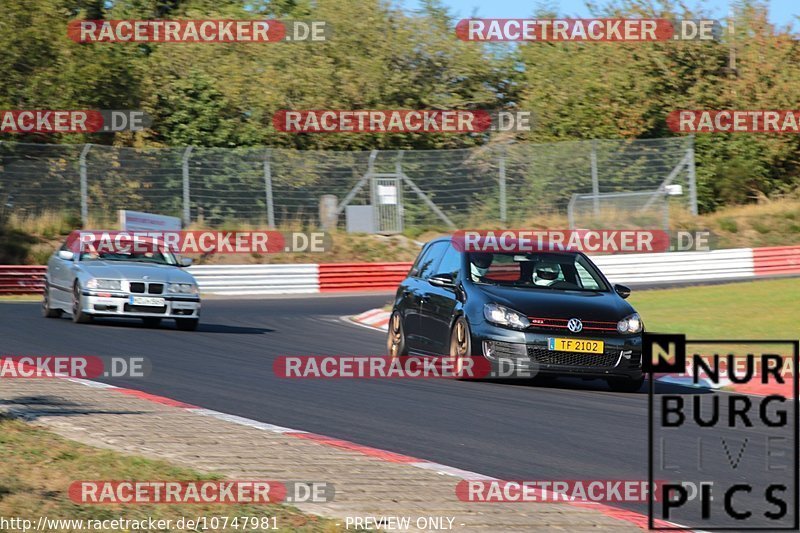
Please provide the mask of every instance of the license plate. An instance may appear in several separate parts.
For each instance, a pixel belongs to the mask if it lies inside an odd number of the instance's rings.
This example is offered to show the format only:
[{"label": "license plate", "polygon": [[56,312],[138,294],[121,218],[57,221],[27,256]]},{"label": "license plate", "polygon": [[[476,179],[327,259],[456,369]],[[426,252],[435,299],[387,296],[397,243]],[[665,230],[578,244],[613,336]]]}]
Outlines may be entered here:
[{"label": "license plate", "polygon": [[163,298],[149,297],[135,296],[131,296],[129,301],[131,305],[161,307],[165,306],[165,299]]},{"label": "license plate", "polygon": [[548,346],[550,350],[557,351],[561,351],[587,353],[600,354],[604,353],[604,342],[602,341],[567,338],[548,338]]},{"label": "license plate", "polygon": [[187,302],[173,301],[172,304],[172,308],[175,309],[195,309],[197,306],[197,304],[193,302]]}]

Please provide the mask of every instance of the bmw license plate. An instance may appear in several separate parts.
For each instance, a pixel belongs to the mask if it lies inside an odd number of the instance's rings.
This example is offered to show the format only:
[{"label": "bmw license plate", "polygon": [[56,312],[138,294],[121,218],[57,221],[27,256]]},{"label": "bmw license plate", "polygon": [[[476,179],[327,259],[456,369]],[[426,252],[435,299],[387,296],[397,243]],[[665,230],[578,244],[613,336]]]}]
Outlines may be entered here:
[{"label": "bmw license plate", "polygon": [[144,306],[148,306],[161,307],[165,306],[165,298],[149,297],[135,296],[131,296],[129,301],[131,305]]},{"label": "bmw license plate", "polygon": [[548,338],[548,349],[555,351],[562,351],[600,354],[604,353],[604,342],[602,341],[567,338]]}]

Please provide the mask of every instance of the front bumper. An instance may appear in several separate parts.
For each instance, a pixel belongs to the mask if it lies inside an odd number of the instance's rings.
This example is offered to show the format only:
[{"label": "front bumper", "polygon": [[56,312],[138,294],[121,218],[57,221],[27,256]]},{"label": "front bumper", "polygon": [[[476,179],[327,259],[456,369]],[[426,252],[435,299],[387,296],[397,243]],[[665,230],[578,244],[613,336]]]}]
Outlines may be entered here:
[{"label": "front bumper", "polygon": [[[172,318],[198,318],[200,313],[201,305],[199,296],[191,295],[160,295],[107,293],[102,291],[95,291],[83,290],[82,295],[83,312],[93,316],[122,317],[149,317]],[[164,305],[160,306],[142,305],[137,305],[133,303],[132,297],[160,298]]]},{"label": "front bumper", "polygon": [[[572,376],[592,378],[605,377],[620,377],[639,379],[643,375],[641,360],[642,334],[631,335],[605,334],[567,335],[562,331],[517,331],[499,327],[484,323],[481,327],[473,331],[473,356],[482,356],[494,364],[500,363],[501,358],[506,366],[512,365],[521,372],[526,371],[541,374]],[[548,339],[555,337],[567,337],[585,340],[604,341],[604,353],[598,354],[551,351],[548,346]]]}]

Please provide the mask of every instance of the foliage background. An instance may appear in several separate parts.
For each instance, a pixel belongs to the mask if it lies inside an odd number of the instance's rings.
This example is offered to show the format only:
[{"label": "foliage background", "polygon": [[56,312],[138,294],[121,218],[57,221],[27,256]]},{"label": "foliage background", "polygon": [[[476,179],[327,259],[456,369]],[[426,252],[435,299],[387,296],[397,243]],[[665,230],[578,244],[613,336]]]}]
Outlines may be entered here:
[{"label": "foliage background", "polygon": [[[51,143],[91,143],[141,148],[194,145],[204,147],[277,147],[314,150],[429,149],[465,148],[500,142],[542,142],[612,138],[654,138],[674,136],[665,125],[666,114],[675,109],[793,109],[800,100],[800,52],[789,28],[778,28],[768,22],[766,6],[756,1],[737,1],[721,42],[706,43],[525,43],[514,45],[462,42],[455,37],[455,19],[435,0],[426,1],[420,10],[411,12],[379,0],[6,0],[0,4],[0,109],[144,109],[154,118],[152,130],[136,133],[77,135],[0,135],[0,140]],[[371,134],[296,135],[277,132],[271,124],[272,113],[280,109],[362,109],[431,108],[522,109],[535,112],[535,130],[511,138],[486,134],[465,135]],[[712,211],[725,204],[745,203],[766,196],[780,196],[798,187],[800,135],[704,134],[695,140],[700,210]],[[333,38],[327,43],[223,44],[76,44],[67,38],[66,23],[77,18],[99,19],[202,18],[273,18],[326,20],[332,28]],[[681,18],[707,17],[670,1],[618,0],[603,8],[593,8],[595,16]],[[540,9],[530,15],[544,17],[558,15]]]}]

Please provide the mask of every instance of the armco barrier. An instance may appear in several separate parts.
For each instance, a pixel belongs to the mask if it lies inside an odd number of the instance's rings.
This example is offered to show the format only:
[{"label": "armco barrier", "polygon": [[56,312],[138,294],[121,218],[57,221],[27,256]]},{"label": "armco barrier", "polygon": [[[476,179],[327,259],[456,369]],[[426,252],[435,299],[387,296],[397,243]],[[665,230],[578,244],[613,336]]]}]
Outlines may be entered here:
[{"label": "armco barrier", "polygon": [[748,278],[754,276],[752,249],[728,249],[705,252],[675,252],[644,254],[629,254],[592,256],[593,260],[610,281],[631,284],[651,284],[685,282],[699,282],[716,280]]},{"label": "armco barrier", "polygon": [[315,264],[283,264],[281,265],[230,265],[208,266],[193,266],[187,270],[195,277],[202,293],[225,295],[266,295],[289,294],[312,294],[320,292],[319,273],[319,266]]},{"label": "armco barrier", "polygon": [[[393,291],[410,269],[411,262],[393,262],[389,263],[369,263],[194,266],[188,269],[197,279],[202,293],[233,296],[246,295],[310,294],[353,291]],[[687,282],[705,282],[719,280],[800,274],[800,246],[788,247],[729,249],[706,252],[682,252],[596,256],[592,258],[612,282],[654,285]],[[45,266],[0,266],[0,294],[36,294],[42,291]]]},{"label": "armco barrier", "polygon": [[800,246],[792,246],[788,247],[756,248],[753,250],[754,272],[756,276],[795,274],[800,273]]},{"label": "armco barrier", "polygon": [[379,290],[393,290],[406,276],[412,263],[404,262],[395,262],[391,263],[357,263],[319,264],[319,276],[320,292]]},{"label": "armco barrier", "polygon": [[44,283],[44,277],[46,270],[46,266],[0,266],[0,294],[38,294],[43,291]]}]

